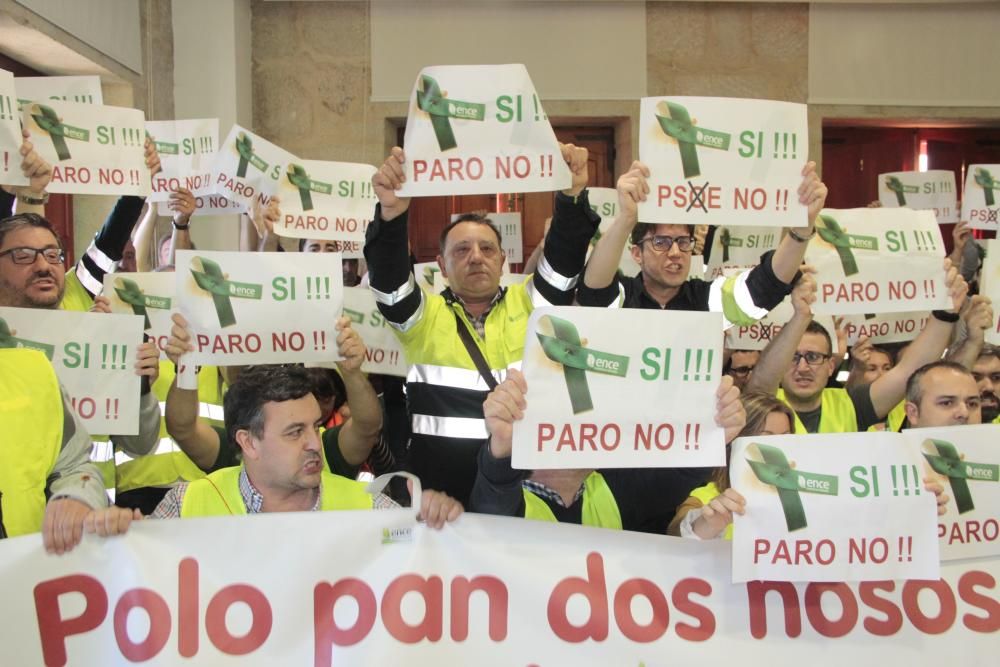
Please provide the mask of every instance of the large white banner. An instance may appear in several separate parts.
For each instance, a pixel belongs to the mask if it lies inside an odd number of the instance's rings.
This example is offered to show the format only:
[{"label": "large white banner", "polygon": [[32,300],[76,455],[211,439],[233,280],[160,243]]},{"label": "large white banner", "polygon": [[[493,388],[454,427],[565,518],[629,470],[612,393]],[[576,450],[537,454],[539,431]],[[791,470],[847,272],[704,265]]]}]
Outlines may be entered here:
[{"label": "large white banner", "polygon": [[15,83],[19,105],[32,101],[47,100],[57,100],[98,105],[103,105],[103,98],[100,77],[95,75],[79,76],[16,77]]},{"label": "large white banner", "polygon": [[900,312],[951,308],[950,299],[945,287],[943,266],[944,246],[939,228],[932,212],[903,209],[860,208],[843,210],[823,209],[817,222],[817,232],[807,247],[805,261],[817,268],[818,297],[813,306],[814,313],[841,314]]},{"label": "large white banner", "polygon": [[986,252],[981,275],[982,292],[991,298],[994,308],[994,325],[986,333],[986,342],[996,345],[1000,345],[1000,241],[994,239],[983,242]]},{"label": "large white banner", "polygon": [[132,665],[369,667],[375,665],[517,665],[646,666],[727,664],[736,661],[750,667],[803,664],[812,667],[884,667],[888,665],[993,665],[1000,628],[1000,558],[944,564],[940,579],[798,584],[762,581],[730,584],[730,544],[720,540],[710,542],[469,514],[438,532],[414,526],[408,510],[338,512],[335,516],[309,512],[133,523],[126,537],[106,539],[86,535],[81,545],[65,556],[45,555],[38,534],[0,541],[0,583],[2,587],[0,665]]},{"label": "large white banner", "polygon": [[741,227],[731,228],[723,226],[716,229],[709,257],[706,280],[712,280],[723,275],[730,275],[759,265],[761,255],[777,248],[781,240],[781,230],[767,227]]},{"label": "large white banner", "polygon": [[25,347],[40,350],[49,358],[75,409],[90,433],[133,435],[138,433],[140,378],[134,372],[137,346],[142,342],[143,319],[136,316],[39,309],[0,307],[0,347]]},{"label": "large white banner", "polygon": [[265,206],[277,189],[283,166],[296,158],[291,153],[235,124],[221,145],[211,169],[214,192],[240,204],[248,211],[255,201]]},{"label": "large white banner", "polygon": [[148,200],[154,202],[165,202],[169,200],[170,192],[181,187],[186,188],[196,195],[204,195],[213,191],[211,168],[218,150],[219,118],[164,121],[146,121],[146,130],[153,137],[161,162],[162,171],[152,178],[152,188]]},{"label": "large white banner", "polygon": [[161,359],[167,359],[164,349],[171,332],[172,324],[171,315],[175,308],[175,297],[176,280],[173,272],[158,272],[136,273],[116,272],[105,274],[102,293],[109,301],[112,313],[142,316],[143,320],[143,330],[157,345],[161,352]]},{"label": "large white banner", "polygon": [[639,141],[640,158],[650,169],[648,200],[639,204],[639,220],[650,223],[672,223],[782,227],[807,225],[807,207],[799,203],[797,190],[802,180],[801,171],[808,158],[808,126],[806,105],[763,100],[693,97],[650,97],[641,99]]},{"label": "large white banner", "polygon": [[232,365],[334,360],[340,359],[337,352],[335,324],[342,310],[343,282],[340,253],[251,253],[183,250],[176,253],[175,290],[176,306],[189,323],[195,350],[185,355],[185,362],[193,364]]},{"label": "large white banner", "polygon": [[955,223],[959,222],[959,211],[957,205],[957,191],[954,172],[950,170],[932,170],[924,172],[915,171],[905,172],[892,172],[879,175],[879,199],[882,205],[888,208],[906,207],[912,209],[933,211],[939,224]]},{"label": "large white banner", "polygon": [[302,160],[295,159],[282,166],[277,193],[280,198],[281,220],[273,229],[281,236],[296,238],[334,240],[347,245],[363,247],[365,232],[373,217],[376,201],[371,181],[376,170],[374,166],[364,164]]},{"label": "large white banner", "polygon": [[53,175],[48,190],[55,193],[128,195],[144,196],[150,192],[150,174],[144,159],[145,119],[142,111],[128,108],[49,100],[24,104],[22,122],[31,134],[31,139],[38,154],[53,165]]},{"label": "large white banner", "polygon": [[998,230],[998,217],[1000,210],[1000,164],[975,164],[969,166],[967,170],[962,202],[962,219],[968,221],[970,228],[975,229]]},{"label": "large white banner", "polygon": [[417,77],[410,101],[404,144],[406,159],[404,166],[406,180],[398,194],[403,196],[482,194],[563,190],[571,185],[571,174],[561,155],[555,135],[524,65],[437,66],[424,68]]},{"label": "large white banner", "polygon": [[796,436],[765,436],[741,438],[733,442],[730,469],[732,487],[746,498],[746,514],[735,515],[733,529],[733,580],[843,581],[939,578],[939,560],[935,495],[923,489],[921,457],[898,433],[845,433]]},{"label": "large white banner", "polygon": [[723,465],[725,458],[724,430],[715,424],[715,394],[721,378],[722,353],[721,314],[672,311],[667,319],[660,311],[574,307],[536,308],[529,320],[522,367],[528,386],[528,406],[523,418],[514,424],[512,467],[526,469],[640,467],[689,467]]},{"label": "large white banner", "polygon": [[1000,441],[1000,425],[986,424],[906,430],[904,434],[910,444],[923,458],[922,474],[942,484],[950,498],[944,516],[938,518],[938,530],[942,560],[1000,555],[1000,451],[997,446]]},{"label": "large white banner", "polygon": [[24,177],[20,167],[21,159],[19,151],[22,141],[20,125],[20,117],[16,101],[16,95],[13,76],[10,72],[0,69],[0,184],[7,185],[26,185],[29,181]]}]

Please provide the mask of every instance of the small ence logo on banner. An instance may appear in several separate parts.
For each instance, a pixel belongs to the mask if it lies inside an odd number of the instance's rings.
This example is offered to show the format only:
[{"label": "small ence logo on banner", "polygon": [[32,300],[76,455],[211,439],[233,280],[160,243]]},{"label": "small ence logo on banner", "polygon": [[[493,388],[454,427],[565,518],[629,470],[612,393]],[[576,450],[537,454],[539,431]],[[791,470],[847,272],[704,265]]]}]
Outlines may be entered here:
[{"label": "small ence logo on banner", "polygon": [[976,169],[974,180],[976,184],[983,188],[984,192],[984,197],[986,206],[991,207],[995,205],[995,201],[994,190],[1000,190],[1000,180],[995,179],[988,170],[980,167]]},{"label": "small ence logo on banner", "polygon": [[303,211],[312,211],[314,207],[311,196],[311,192],[315,192],[328,195],[331,195],[333,190],[332,184],[311,180],[304,167],[293,163],[288,165],[286,176],[289,182],[298,189]]},{"label": "small ence logo on banner", "polygon": [[794,470],[789,463],[782,450],[772,446],[754,443],[761,455],[763,462],[747,459],[748,463],[756,476],[763,483],[776,488],[785,518],[787,529],[792,531],[807,527],[805,512],[799,493],[804,492],[835,496],[838,492],[838,477]]},{"label": "small ence logo on banner", "polygon": [[[154,141],[157,152],[161,155],[179,155],[179,143],[174,143],[162,141]],[[146,137],[151,138],[147,131]]]},{"label": "small ence logo on banner", "polygon": [[29,349],[41,352],[51,361],[54,353],[55,346],[39,342],[18,338],[14,336],[5,319],[0,318],[0,349],[9,349],[18,348]]},{"label": "small ence logo on banner", "polygon": [[549,323],[555,335],[536,334],[540,342],[543,351],[550,360],[562,365],[572,408],[574,414],[594,409],[586,376],[587,371],[596,372],[621,377],[627,376],[629,357],[594,350],[583,347],[579,334],[574,324],[566,320],[551,316],[545,316],[539,320],[539,328],[544,323]]},{"label": "small ence logo on banner", "polygon": [[262,296],[263,286],[259,284],[252,284],[229,281],[219,265],[214,261],[200,257],[195,257],[193,262],[200,261],[203,271],[199,272],[192,267],[191,272],[198,286],[212,296],[221,328],[236,325],[236,319],[230,297],[261,300]]},{"label": "small ence logo on banner", "polygon": [[240,158],[237,171],[237,177],[246,178],[247,168],[248,164],[252,164],[257,169],[263,173],[267,170],[268,164],[254,154],[252,142],[250,138],[245,133],[240,133],[235,143],[236,148]]},{"label": "small ence logo on banner", "polygon": [[150,308],[167,310],[171,309],[171,298],[148,295],[144,293],[135,281],[125,278],[118,278],[115,282],[115,293],[122,302],[131,306],[134,314],[144,316],[144,329],[149,329],[151,326],[146,309]]},{"label": "small ence logo on banner", "polygon": [[857,262],[851,249],[873,250],[878,251],[878,241],[876,237],[850,234],[846,233],[835,219],[827,215],[820,215],[817,221],[817,231],[821,239],[833,245],[838,254],[846,277],[859,273]]},{"label": "small ence logo on banner", "polygon": [[905,185],[898,177],[892,176],[888,176],[885,181],[886,187],[896,194],[897,201],[900,207],[906,206],[906,202],[905,193],[909,193],[916,194],[920,192],[919,186],[913,185]]},{"label": "small ence logo on banner", "polygon": [[935,472],[948,477],[959,514],[965,513],[975,509],[967,480],[995,482],[1000,481],[1000,465],[975,463],[963,461],[962,456],[953,444],[942,440],[928,439],[923,442],[924,457]]},{"label": "small ence logo on banner", "polygon": [[450,122],[449,118],[477,121],[483,121],[485,117],[485,104],[466,102],[450,99],[446,99],[435,79],[424,74],[421,78],[421,88],[417,92],[417,103],[419,108],[430,115],[431,122],[440,150],[444,151],[456,148],[457,144]]},{"label": "small ence logo on banner", "polygon": [[65,139],[70,139],[89,143],[90,134],[88,130],[67,125],[61,122],[57,114],[51,107],[41,104],[34,104],[32,110],[32,117],[41,129],[49,134],[60,161],[72,159]]},{"label": "small ence logo on banner", "polygon": [[661,128],[665,134],[678,142],[684,178],[691,178],[701,175],[696,145],[726,151],[730,148],[731,134],[697,127],[693,123],[687,108],[675,102],[665,101],[657,104],[657,119]]}]

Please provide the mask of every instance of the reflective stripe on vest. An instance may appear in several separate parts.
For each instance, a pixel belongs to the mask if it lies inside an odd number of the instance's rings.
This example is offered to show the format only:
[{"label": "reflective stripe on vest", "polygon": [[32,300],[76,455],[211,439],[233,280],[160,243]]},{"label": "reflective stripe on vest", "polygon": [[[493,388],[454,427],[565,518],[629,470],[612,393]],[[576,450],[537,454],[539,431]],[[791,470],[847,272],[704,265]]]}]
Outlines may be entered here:
[{"label": "reflective stripe on vest", "polygon": [[[186,518],[248,514],[239,487],[239,477],[243,467],[235,466],[219,470],[204,478],[190,483],[185,490],[181,507],[181,516]],[[321,490],[322,496],[320,509],[324,511],[369,509],[373,508],[373,497],[365,491],[366,484],[335,475],[324,469],[321,474]]]},{"label": "reflective stripe on vest", "polygon": [[[593,472],[584,480],[583,505],[581,515],[581,525],[622,530],[621,516],[615,499],[603,476],[597,472]],[[525,519],[557,522],[556,518],[551,509],[545,501],[526,489],[522,489],[525,500]]]},{"label": "reflective stripe on vest", "polygon": [[64,412],[63,398],[52,366],[42,352],[25,349],[1,349],[0,354],[0,476],[0,488],[4,528],[11,537],[40,531],[44,515],[46,483],[62,447]]},{"label": "reflective stripe on vest", "polygon": [[[713,482],[709,482],[708,484],[697,488],[691,491],[690,495],[701,502],[702,506],[706,506],[715,498],[721,495],[717,485]],[[722,537],[726,540],[732,540],[733,530],[733,523],[728,523]]]},{"label": "reflective stripe on vest", "polygon": [[[821,400],[821,415],[818,433],[848,433],[857,431],[857,418],[853,403],[845,389],[833,388],[822,389]],[[808,432],[793,408],[795,434],[804,434]],[[776,396],[780,400],[788,404],[783,389],[779,389]]]}]

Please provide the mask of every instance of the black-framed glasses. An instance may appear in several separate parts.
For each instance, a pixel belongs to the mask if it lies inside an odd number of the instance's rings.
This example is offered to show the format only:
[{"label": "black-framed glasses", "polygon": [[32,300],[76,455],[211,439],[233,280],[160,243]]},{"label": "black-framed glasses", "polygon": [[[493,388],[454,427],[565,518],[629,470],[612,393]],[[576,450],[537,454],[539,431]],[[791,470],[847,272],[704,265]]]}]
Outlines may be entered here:
[{"label": "black-framed glasses", "polygon": [[749,375],[754,370],[754,366],[741,366],[737,367],[730,367],[727,372],[731,375],[742,377]]},{"label": "black-framed glasses", "polygon": [[0,252],[0,258],[9,254],[13,263],[24,265],[33,264],[36,260],[37,256],[41,254],[49,264],[62,264],[65,259],[65,253],[63,249],[56,247],[50,247],[38,249],[29,247],[16,247]]},{"label": "black-framed glasses", "polygon": [[813,351],[809,351],[804,353],[796,352],[792,358],[792,366],[799,366],[800,361],[804,359],[809,366],[819,366],[834,355],[830,354],[826,354]]},{"label": "black-framed glasses", "polygon": [[658,253],[664,253],[669,251],[675,243],[681,252],[690,252],[693,248],[695,240],[693,236],[680,236],[674,237],[667,235],[655,235],[646,237],[639,241],[639,245],[649,241],[653,250]]}]

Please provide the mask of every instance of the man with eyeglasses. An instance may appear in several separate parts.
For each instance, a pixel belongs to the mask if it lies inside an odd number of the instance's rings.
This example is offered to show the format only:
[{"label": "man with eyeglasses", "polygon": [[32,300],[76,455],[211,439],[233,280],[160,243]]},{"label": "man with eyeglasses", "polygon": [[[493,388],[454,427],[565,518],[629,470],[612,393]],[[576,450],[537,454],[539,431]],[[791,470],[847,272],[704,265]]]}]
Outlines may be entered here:
[{"label": "man with eyeglasses", "polygon": [[747,384],[755,367],[759,360],[760,352],[756,350],[732,350],[729,358],[724,367],[724,373],[731,376],[736,387],[742,392]]},{"label": "man with eyeglasses", "polygon": [[908,377],[923,365],[940,359],[951,337],[952,330],[968,290],[968,285],[946,258],[945,263],[945,284],[953,305],[953,311],[933,311],[925,327],[895,366],[869,384],[859,384],[846,389],[826,387],[839,364],[832,353],[832,342],[826,329],[813,320],[811,305],[815,300],[816,286],[812,267],[803,267],[803,277],[792,293],[793,316],[764,350],[747,386],[747,392],[775,393],[791,407],[795,416],[795,433],[833,433],[863,431],[882,420],[904,398]]},{"label": "man with eyeglasses", "polygon": [[[815,232],[815,219],[824,205],[827,189],[815,173],[815,163],[809,162],[802,170],[803,179],[798,191],[799,201],[808,207],[808,226],[790,230],[777,249],[763,255],[759,266],[735,276],[722,276],[711,282],[689,277],[692,251],[694,246],[693,225],[675,224],[650,224],[638,222],[638,203],[647,199],[649,168],[637,160],[617,182],[619,207],[617,217],[595,246],[577,294],[580,305],[671,310],[716,311],[724,314],[724,329],[734,325],[748,325],[762,318],[785,298],[795,280],[809,240]],[[632,241],[631,254],[642,270],[634,278],[617,276],[618,261],[627,239]]]}]

